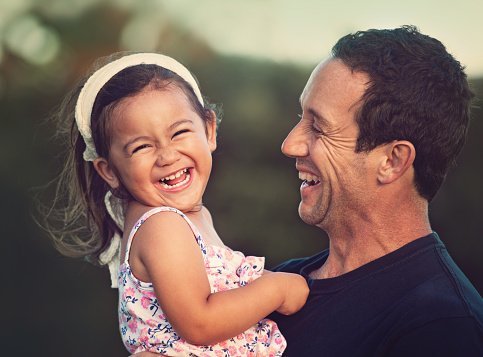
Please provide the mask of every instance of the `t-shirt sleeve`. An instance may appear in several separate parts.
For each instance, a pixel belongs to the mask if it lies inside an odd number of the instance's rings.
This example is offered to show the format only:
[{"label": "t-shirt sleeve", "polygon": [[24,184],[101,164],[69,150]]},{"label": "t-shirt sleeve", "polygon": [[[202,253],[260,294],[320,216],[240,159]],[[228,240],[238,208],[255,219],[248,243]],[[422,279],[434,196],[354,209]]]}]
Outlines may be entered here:
[{"label": "t-shirt sleeve", "polygon": [[283,272],[296,273],[300,274],[302,269],[306,265],[309,260],[309,258],[298,258],[296,259],[291,259],[281,263],[275,266],[276,267],[271,267],[269,270],[276,272]]},{"label": "t-shirt sleeve", "polygon": [[460,318],[448,318],[432,321],[420,327],[414,329],[399,338],[395,341],[384,355],[392,357],[409,356],[483,356],[483,333],[482,328],[472,317],[464,317]]}]

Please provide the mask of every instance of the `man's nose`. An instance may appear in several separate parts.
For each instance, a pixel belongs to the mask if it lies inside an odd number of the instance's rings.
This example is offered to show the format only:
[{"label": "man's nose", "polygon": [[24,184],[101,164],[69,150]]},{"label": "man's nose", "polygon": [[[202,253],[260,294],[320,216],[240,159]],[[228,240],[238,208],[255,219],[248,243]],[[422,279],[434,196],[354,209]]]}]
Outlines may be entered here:
[{"label": "man's nose", "polygon": [[298,123],[290,132],[282,143],[281,150],[286,156],[294,158],[300,157],[304,157],[308,155],[308,144],[307,139],[300,127],[300,123]]}]

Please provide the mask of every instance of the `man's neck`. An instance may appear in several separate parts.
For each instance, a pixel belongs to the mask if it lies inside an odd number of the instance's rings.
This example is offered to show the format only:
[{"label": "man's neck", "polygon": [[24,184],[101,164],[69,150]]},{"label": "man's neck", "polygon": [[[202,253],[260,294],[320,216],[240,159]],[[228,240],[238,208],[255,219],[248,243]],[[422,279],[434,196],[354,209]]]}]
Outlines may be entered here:
[{"label": "man's neck", "polygon": [[359,215],[354,220],[347,219],[331,229],[326,229],[329,236],[329,255],[324,265],[310,274],[313,279],[333,278],[354,270],[370,262],[390,253],[415,240],[432,233],[427,214],[427,204],[418,207],[414,207],[410,210],[398,209],[397,214],[368,214],[361,220]]}]

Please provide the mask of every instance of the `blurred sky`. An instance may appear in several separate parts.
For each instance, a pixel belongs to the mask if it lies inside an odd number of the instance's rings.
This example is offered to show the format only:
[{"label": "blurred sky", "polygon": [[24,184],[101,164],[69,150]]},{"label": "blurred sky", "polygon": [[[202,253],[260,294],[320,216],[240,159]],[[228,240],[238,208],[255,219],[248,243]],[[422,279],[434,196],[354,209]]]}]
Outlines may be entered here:
[{"label": "blurred sky", "polygon": [[71,17],[101,3],[107,3],[130,10],[134,15],[120,36],[120,40],[126,49],[147,50],[156,43],[155,32],[162,30],[163,20],[168,19],[192,31],[221,53],[260,57],[276,61],[314,64],[326,56],[337,39],[346,34],[360,29],[375,28],[391,28],[406,24],[417,25],[422,32],[441,40],[455,57],[467,67],[467,73],[472,76],[483,76],[483,0],[368,0],[364,1],[352,0],[149,0],[0,0],[0,35],[4,48],[0,47],[0,60],[5,49],[40,65],[48,62],[62,50],[61,44],[57,42],[55,32],[43,25],[42,18],[31,16],[32,9],[46,17]]},{"label": "blurred sky", "polygon": [[167,10],[209,42],[214,47],[224,53],[246,54],[280,60],[310,63],[315,63],[328,54],[332,46],[341,36],[357,30],[371,28],[391,28],[406,24],[416,25],[423,32],[442,41],[453,55],[466,66],[470,75],[483,76],[483,0],[368,0],[364,1],[352,0],[238,0],[205,0],[194,5],[194,1],[187,0],[165,1]]}]

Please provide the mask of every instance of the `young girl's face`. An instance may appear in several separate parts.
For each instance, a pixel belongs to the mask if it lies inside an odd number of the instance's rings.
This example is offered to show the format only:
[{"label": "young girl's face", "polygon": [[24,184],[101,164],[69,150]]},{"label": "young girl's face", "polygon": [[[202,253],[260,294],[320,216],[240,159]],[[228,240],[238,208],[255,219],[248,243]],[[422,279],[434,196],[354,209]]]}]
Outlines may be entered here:
[{"label": "young girl's face", "polygon": [[171,206],[187,212],[200,204],[210,175],[212,164],[212,153],[216,147],[216,120],[213,112],[213,121],[205,123],[194,110],[184,92],[174,84],[160,90],[148,88],[134,96],[123,99],[115,109],[112,116],[110,153],[108,159],[100,158],[94,162],[97,171],[112,188],[118,188],[121,184],[136,201],[148,206]]}]

